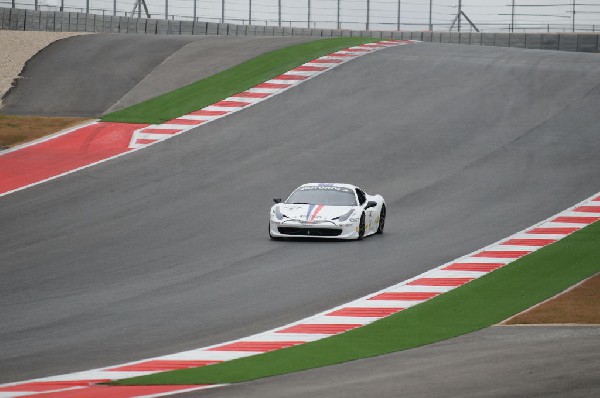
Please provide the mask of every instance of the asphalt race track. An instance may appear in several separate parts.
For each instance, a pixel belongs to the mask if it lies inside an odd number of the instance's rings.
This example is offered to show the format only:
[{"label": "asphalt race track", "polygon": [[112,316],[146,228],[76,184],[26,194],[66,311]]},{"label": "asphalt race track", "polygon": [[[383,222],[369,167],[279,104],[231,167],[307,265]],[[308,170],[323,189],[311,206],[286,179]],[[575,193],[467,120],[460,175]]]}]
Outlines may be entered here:
[{"label": "asphalt race track", "polygon": [[6,114],[25,115],[97,117],[109,111],[114,111],[184,86],[229,68],[266,52],[313,39],[300,37],[238,37],[216,36],[156,36],[103,34],[77,36],[58,41],[45,49],[27,63],[15,89],[11,90],[4,98],[2,112]]},{"label": "asphalt race track", "polygon": [[[600,65],[592,54],[420,43],[385,50],[352,61],[270,100],[149,148],[0,199],[0,320],[0,383],[110,365],[222,342],[283,325],[401,281],[512,234],[576,203],[599,191]],[[269,241],[267,234],[267,213],[274,197],[284,196],[296,186],[307,181],[354,182],[370,192],[382,193],[388,204],[387,233],[358,242]],[[590,343],[598,356],[599,339]]]}]

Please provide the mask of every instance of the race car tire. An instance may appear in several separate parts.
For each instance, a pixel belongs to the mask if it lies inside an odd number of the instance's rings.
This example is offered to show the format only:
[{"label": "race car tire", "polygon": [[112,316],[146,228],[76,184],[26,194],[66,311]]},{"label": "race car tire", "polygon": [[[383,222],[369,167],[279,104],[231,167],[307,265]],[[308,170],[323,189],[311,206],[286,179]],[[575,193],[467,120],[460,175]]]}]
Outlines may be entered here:
[{"label": "race car tire", "polygon": [[377,229],[376,233],[379,234],[383,234],[385,225],[386,211],[386,207],[384,203],[380,212],[378,229]]},{"label": "race car tire", "polygon": [[357,240],[363,240],[365,233],[365,216],[364,212],[361,216],[359,224],[359,228]]}]

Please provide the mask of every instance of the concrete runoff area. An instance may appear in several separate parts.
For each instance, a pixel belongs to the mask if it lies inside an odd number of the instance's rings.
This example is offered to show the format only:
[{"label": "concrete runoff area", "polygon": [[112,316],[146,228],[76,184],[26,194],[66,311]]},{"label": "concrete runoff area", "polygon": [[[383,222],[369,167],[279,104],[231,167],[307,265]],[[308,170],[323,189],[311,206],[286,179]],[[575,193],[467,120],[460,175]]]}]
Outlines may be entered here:
[{"label": "concrete runoff area", "polygon": [[[386,50],[357,59],[270,100],[147,149],[2,198],[0,269],[0,326],[0,381],[7,382],[110,365],[219,343],[280,326],[357,298],[418,274],[498,240],[546,218],[597,192],[600,183],[597,133],[600,71],[595,55],[421,43]],[[349,181],[383,195],[388,205],[386,234],[357,242],[269,241],[267,234],[267,216],[272,197],[283,197],[299,184],[311,181]]]},{"label": "concrete runoff area", "polygon": [[600,390],[600,327],[588,326],[562,326],[556,327],[534,326],[511,326],[507,327],[494,327],[427,346],[373,358],[354,361],[342,364],[191,393],[178,395],[182,398],[203,397],[209,398],[234,397],[261,398],[318,396],[323,397],[358,398],[368,396],[402,396],[418,398],[441,397],[579,397],[584,398],[596,396]]},{"label": "concrete runoff area", "polygon": [[81,36],[63,40],[44,49],[28,62],[15,88],[6,95],[2,110],[3,114],[54,116],[98,117],[109,111],[118,110],[202,79],[239,64],[258,55],[287,46],[314,39],[299,37],[272,37],[160,36],[147,36],[103,34]]}]

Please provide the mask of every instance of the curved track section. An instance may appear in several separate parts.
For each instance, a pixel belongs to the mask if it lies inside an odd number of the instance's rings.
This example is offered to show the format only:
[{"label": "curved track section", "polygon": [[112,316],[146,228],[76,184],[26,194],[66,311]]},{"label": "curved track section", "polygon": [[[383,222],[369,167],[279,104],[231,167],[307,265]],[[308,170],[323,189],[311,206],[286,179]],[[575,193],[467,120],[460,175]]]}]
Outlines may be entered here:
[{"label": "curved track section", "polygon": [[[0,252],[0,349],[1,383],[105,366],[231,340],[286,324],[409,278],[533,224],[596,192],[600,183],[597,133],[600,71],[595,55],[543,52],[510,49],[422,44],[389,49],[357,60],[265,102],[135,154],[2,198]],[[266,232],[269,198],[283,195],[304,181],[349,181],[383,194],[389,206],[386,235],[359,242],[269,242]]]},{"label": "curved track section", "polygon": [[79,36],[59,41],[44,49],[27,63],[15,88],[6,95],[2,112],[6,114],[29,115],[97,117],[108,111],[114,111],[137,103],[205,78],[267,52],[312,39],[299,37],[253,37],[183,36],[144,36],[104,34]]}]

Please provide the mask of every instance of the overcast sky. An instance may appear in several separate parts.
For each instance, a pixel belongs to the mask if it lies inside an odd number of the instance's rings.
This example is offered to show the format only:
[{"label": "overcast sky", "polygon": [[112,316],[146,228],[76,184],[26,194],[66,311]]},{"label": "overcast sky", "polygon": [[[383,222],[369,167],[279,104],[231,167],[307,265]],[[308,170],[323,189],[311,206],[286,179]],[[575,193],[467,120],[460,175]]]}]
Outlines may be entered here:
[{"label": "overcast sky", "polygon": [[[341,27],[347,29],[365,29],[367,18],[367,0],[281,0],[282,8],[281,12],[282,26],[308,26],[308,2],[311,4],[310,16],[311,27],[326,28],[336,28],[339,2]],[[220,22],[223,1],[225,5],[225,22],[248,24],[249,14],[249,5],[252,4],[252,24],[278,25],[278,0],[196,0],[196,14],[199,20]],[[396,30],[398,26],[398,4],[401,3],[400,12],[401,30],[419,30],[428,29],[430,0],[370,0],[370,29]],[[571,30],[573,0],[515,0],[515,26],[540,30],[550,24],[552,30]],[[462,0],[463,10],[472,21],[483,31],[507,30],[511,20],[512,0]],[[576,0],[576,24],[578,30],[592,30],[594,23],[600,31],[600,0]],[[458,11],[458,0],[432,0],[432,23],[435,30],[447,30]],[[194,0],[169,0],[169,15],[178,19],[192,19]],[[165,18],[165,0],[145,0],[154,18]],[[105,9],[112,14],[113,0],[89,0],[91,9]],[[135,0],[117,0],[118,15],[122,15],[125,11],[130,12]],[[66,8],[85,8],[86,0],[64,0]],[[41,4],[60,4],[60,0],[39,0]],[[30,3],[34,0],[17,0],[17,3],[24,2]],[[468,24],[463,20],[464,27],[468,30]],[[0,0],[5,4],[11,0]]]}]

